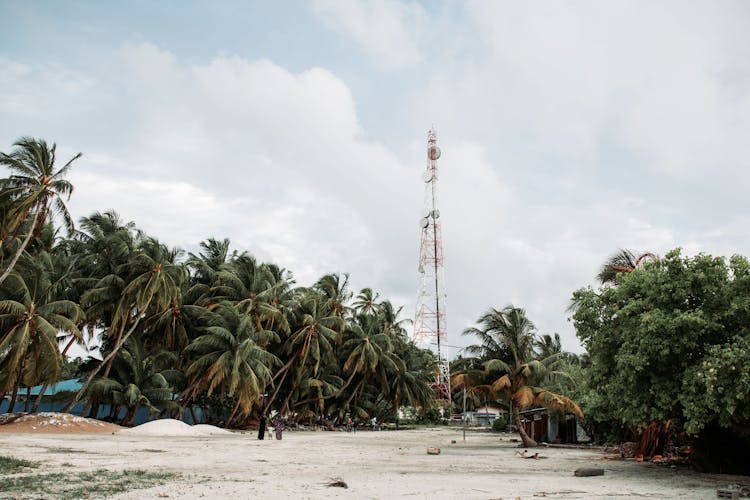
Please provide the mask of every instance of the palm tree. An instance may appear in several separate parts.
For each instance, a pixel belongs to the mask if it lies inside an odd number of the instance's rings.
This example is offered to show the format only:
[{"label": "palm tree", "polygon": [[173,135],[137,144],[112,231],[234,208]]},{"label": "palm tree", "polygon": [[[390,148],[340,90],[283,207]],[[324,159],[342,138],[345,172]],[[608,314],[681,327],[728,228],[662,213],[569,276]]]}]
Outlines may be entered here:
[{"label": "palm tree", "polygon": [[541,336],[534,341],[534,346],[537,352],[538,357],[545,358],[564,352],[562,350],[561,339],[559,334],[555,332],[554,336],[547,334]]},{"label": "palm tree", "polygon": [[378,311],[379,305],[377,301],[379,294],[373,292],[372,288],[363,288],[356,297],[352,305],[357,312],[363,314],[374,314]]},{"label": "palm tree", "polygon": [[56,381],[62,367],[63,361],[57,340],[58,332],[65,332],[80,340],[81,334],[77,326],[83,319],[83,312],[77,304],[68,300],[55,300],[49,292],[52,286],[43,268],[38,267],[28,268],[25,277],[15,272],[11,273],[4,286],[6,299],[0,300],[0,363],[3,367],[2,379],[0,379],[0,392],[4,393],[15,389],[19,384],[28,387],[44,382]]},{"label": "palm tree", "polygon": [[62,216],[63,221],[69,232],[73,232],[73,222],[62,198],[69,199],[74,187],[64,178],[74,161],[82,156],[79,152],[60,169],[55,168],[56,150],[55,144],[50,148],[44,140],[24,137],[14,143],[15,149],[10,154],[0,153],[0,164],[6,166],[11,172],[11,176],[1,181],[2,197],[10,201],[5,216],[5,230],[17,234],[25,228],[26,233],[9,264],[0,277],[0,285],[7,278],[28,245],[32,237],[37,235],[50,215],[56,213]]},{"label": "palm tree", "polygon": [[[482,358],[484,371],[470,370],[459,372],[453,376],[454,387],[468,387],[485,386],[491,394],[502,394],[512,407],[513,418],[524,445],[528,447],[536,446],[536,442],[527,435],[521,422],[520,411],[530,407],[546,407],[552,409],[572,412],[582,418],[583,413],[575,402],[564,396],[550,392],[544,386],[551,378],[567,376],[557,369],[562,356],[560,352],[544,358],[537,357],[534,351],[535,327],[527,317],[523,309],[509,306],[501,311],[493,309],[481,317],[479,322],[485,327],[479,330],[472,328],[465,330],[464,334],[473,335],[477,331],[484,332],[484,337],[480,337],[483,343],[472,350],[489,356]],[[501,358],[492,356],[495,345],[503,346],[508,355]],[[495,343],[487,343],[487,336],[494,336]],[[485,345],[491,348],[485,351]]]},{"label": "palm tree", "polygon": [[147,352],[141,339],[136,336],[130,336],[115,358],[111,377],[102,377],[93,381],[88,390],[89,396],[111,404],[111,418],[117,418],[120,408],[124,406],[126,411],[120,425],[131,425],[139,407],[145,406],[153,413],[178,409],[177,403],[171,400],[172,386],[170,380],[177,376],[176,371],[170,368],[177,361],[174,353],[162,350]]},{"label": "palm tree", "polygon": [[[251,317],[238,311],[230,302],[221,302],[214,311],[218,318],[218,324],[204,328],[205,333],[197,338],[188,346],[187,351],[193,355],[193,360],[185,372],[191,381],[190,387],[193,395],[201,388],[205,388],[209,397],[218,387],[222,397],[237,397],[237,402],[225,424],[230,425],[239,409],[245,416],[249,413],[254,403],[260,401],[267,385],[271,383],[273,366],[280,364],[280,360],[259,345],[270,332],[256,330]],[[191,394],[185,394],[186,399],[190,399]]]},{"label": "palm tree", "polygon": [[617,284],[617,275],[621,273],[629,273],[643,266],[646,262],[659,260],[654,253],[647,252],[636,255],[633,251],[625,249],[621,249],[614,254],[603,264],[597,277],[598,281],[603,284],[609,284],[613,285]]},{"label": "palm tree", "polygon": [[[139,251],[134,253],[129,261],[118,268],[118,277],[107,276],[101,280],[120,280],[126,284],[119,295],[107,333],[110,337],[114,336],[114,343],[111,351],[91,373],[74,399],[63,411],[69,411],[87,390],[88,386],[104,365],[109,368],[111,361],[130,336],[138,329],[144,319],[158,316],[178,302],[182,284],[187,276],[185,267],[174,263],[178,251],[168,249],[153,238],[146,238],[141,244]],[[84,301],[90,302],[94,308],[103,301],[108,303],[111,299],[108,287],[102,286],[91,290],[84,297]]]},{"label": "palm tree", "polygon": [[[291,387],[287,398],[282,406],[282,410],[287,408],[295,387],[299,385],[304,378],[316,379],[322,362],[327,359],[329,363],[336,361],[333,357],[334,345],[341,342],[341,331],[346,324],[343,318],[339,315],[343,311],[325,295],[313,290],[306,290],[301,293],[300,305],[296,313],[299,317],[298,326],[285,341],[282,351],[288,356],[288,360],[274,376],[274,382],[278,379],[277,388],[267,402],[265,410],[269,409],[278,393],[281,386],[292,367],[296,365],[296,375],[293,379]],[[306,370],[310,372],[305,377]],[[312,363],[308,367],[308,360]]]},{"label": "palm tree", "polygon": [[346,304],[351,297],[351,293],[348,288],[349,284],[349,278],[348,274],[338,275],[340,274],[328,274],[319,279],[313,288],[323,294],[326,298],[326,307],[331,309],[336,316],[343,318],[347,311]]}]

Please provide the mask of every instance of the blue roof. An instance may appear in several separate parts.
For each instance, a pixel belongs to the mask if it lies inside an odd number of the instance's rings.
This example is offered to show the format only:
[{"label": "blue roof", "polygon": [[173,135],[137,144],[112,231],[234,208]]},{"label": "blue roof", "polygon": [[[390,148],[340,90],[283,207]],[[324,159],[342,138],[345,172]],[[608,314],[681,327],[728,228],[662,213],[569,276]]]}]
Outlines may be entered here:
[{"label": "blue roof", "polygon": [[[44,393],[45,396],[49,395],[53,395],[60,392],[73,391],[81,390],[82,384],[78,379],[67,379],[69,380],[59,381],[53,384],[48,385]],[[31,388],[31,395],[38,395],[41,389],[42,385],[38,385]],[[19,389],[19,394],[26,394],[26,389]]]}]

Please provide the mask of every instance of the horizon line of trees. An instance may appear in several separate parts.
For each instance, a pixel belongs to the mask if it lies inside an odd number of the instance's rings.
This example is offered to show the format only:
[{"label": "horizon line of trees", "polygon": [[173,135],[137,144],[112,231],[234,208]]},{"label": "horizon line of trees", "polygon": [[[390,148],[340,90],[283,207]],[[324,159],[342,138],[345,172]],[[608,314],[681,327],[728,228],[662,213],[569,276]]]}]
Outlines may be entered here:
[{"label": "horizon line of trees", "polygon": [[348,275],[326,274],[310,287],[297,287],[291,272],[271,263],[259,262],[250,253],[231,251],[229,241],[210,238],[200,243],[198,255],[168,247],[128,222],[123,222],[115,211],[97,212],[81,219],[76,231],[65,204],[74,188],[64,177],[80,153],[58,169],[55,164],[56,147],[38,139],[21,138],[9,154],[0,153],[0,162],[11,174],[0,180],[0,269],[0,397],[9,394],[14,403],[20,389],[44,384],[33,410],[37,409],[46,385],[57,381],[65,363],[65,354],[73,343],[84,344],[83,331],[100,338],[103,360],[89,359],[82,367],[86,374],[82,388],[65,410],[70,411],[78,400],[87,400],[83,413],[97,416],[100,404],[110,405],[110,417],[128,425],[141,406],[161,415],[179,416],[199,405],[211,421],[228,426],[241,426],[273,409],[299,420],[337,421],[345,416],[382,419],[395,414],[403,404],[428,410],[435,405],[431,384],[435,367],[434,355],[410,342],[398,309],[367,287],[355,295],[349,288]]}]

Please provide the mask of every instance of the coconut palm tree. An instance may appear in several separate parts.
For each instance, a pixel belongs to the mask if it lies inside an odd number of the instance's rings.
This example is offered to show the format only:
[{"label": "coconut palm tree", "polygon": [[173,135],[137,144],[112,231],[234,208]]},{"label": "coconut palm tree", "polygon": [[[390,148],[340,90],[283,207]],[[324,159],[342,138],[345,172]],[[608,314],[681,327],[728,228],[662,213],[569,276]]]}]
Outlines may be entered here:
[{"label": "coconut palm tree", "polygon": [[345,304],[351,299],[351,293],[349,290],[349,278],[348,274],[327,274],[320,278],[313,288],[323,294],[326,299],[326,307],[332,310],[335,315],[343,318],[347,312],[348,308]]},{"label": "coconut palm tree", "polygon": [[373,292],[372,288],[363,288],[356,297],[352,305],[355,310],[356,311],[361,314],[374,314],[378,311],[379,305],[377,301],[379,294]]},{"label": "coconut palm tree", "polygon": [[0,301],[0,363],[3,367],[2,379],[0,379],[0,393],[14,390],[19,384],[28,387],[41,383],[55,381],[62,368],[63,360],[58,344],[58,332],[65,332],[80,340],[81,334],[77,324],[83,320],[83,312],[77,304],[68,300],[56,300],[49,292],[54,287],[42,266],[24,268],[25,277],[16,272],[11,273],[3,288],[5,298]]},{"label": "coconut palm tree", "polygon": [[339,315],[342,310],[327,296],[313,289],[300,291],[301,296],[299,306],[295,312],[295,328],[282,346],[282,353],[287,357],[287,361],[274,376],[274,381],[278,380],[276,389],[265,405],[268,410],[277,395],[281,386],[289,373],[294,372],[287,397],[282,406],[282,410],[287,408],[295,388],[301,384],[304,379],[317,379],[318,373],[322,363],[335,363],[334,352],[334,346],[341,341],[341,333],[347,322]]},{"label": "coconut palm tree", "polygon": [[[493,309],[481,317],[479,322],[485,328],[479,329],[469,328],[463,334],[473,335],[478,331],[483,331],[482,344],[475,346],[474,352],[484,353],[488,356],[482,359],[484,370],[469,370],[456,373],[453,378],[454,387],[468,387],[485,386],[491,394],[503,396],[512,406],[513,418],[524,445],[528,447],[536,446],[536,442],[527,435],[521,422],[520,411],[532,407],[546,407],[552,409],[571,412],[582,418],[582,412],[576,403],[563,395],[552,393],[544,387],[551,378],[567,376],[564,372],[557,370],[563,353],[556,353],[544,358],[539,358],[534,351],[535,327],[527,317],[523,309],[509,306],[500,311]],[[497,352],[509,354],[501,358],[492,356]],[[494,337],[494,343],[487,342],[487,335]],[[505,347],[498,351],[496,345]]]},{"label": "coconut palm tree", "polygon": [[84,300],[96,308],[102,303],[108,303],[112,299],[109,286],[100,286],[102,281],[113,282],[117,285],[125,284],[120,293],[112,316],[112,320],[106,332],[109,337],[114,339],[113,348],[97,367],[92,371],[73,401],[63,411],[69,411],[86,392],[90,383],[103,367],[107,366],[106,377],[113,358],[131,335],[139,328],[144,321],[158,316],[178,302],[182,284],[187,278],[185,267],[175,263],[178,251],[169,249],[152,238],[145,238],[137,251],[133,254],[126,264],[118,267],[118,275],[102,278],[96,288],[91,290],[84,295]]},{"label": "coconut palm tree", "polygon": [[251,317],[238,311],[230,301],[219,303],[212,313],[218,316],[217,324],[203,329],[204,334],[196,338],[186,349],[194,358],[185,372],[191,381],[190,386],[192,393],[185,394],[188,399],[200,389],[205,389],[209,397],[217,388],[222,397],[236,397],[237,402],[225,424],[230,425],[239,409],[244,415],[248,415],[253,405],[261,400],[267,385],[271,383],[273,367],[281,364],[280,360],[260,346],[272,332],[256,330]]},{"label": "coconut palm tree", "polygon": [[621,273],[629,273],[643,266],[646,262],[658,260],[658,258],[655,254],[648,252],[637,254],[631,250],[621,249],[606,260],[608,261],[603,264],[597,277],[598,281],[603,284],[609,284],[613,285],[617,284],[617,275]]},{"label": "coconut palm tree", "polygon": [[563,352],[562,348],[560,335],[556,332],[553,336],[546,334],[542,335],[534,340],[534,347],[537,352],[537,356],[541,358],[546,358]]},{"label": "coconut palm tree", "polygon": [[111,405],[111,418],[117,418],[121,407],[125,407],[126,411],[121,421],[121,425],[131,425],[139,407],[145,406],[154,414],[163,411],[178,409],[177,403],[171,400],[172,386],[170,380],[179,375],[172,368],[176,362],[176,354],[163,350],[147,351],[141,338],[137,336],[130,336],[115,358],[111,376],[98,378],[91,383],[88,390],[88,396]]},{"label": "coconut palm tree", "polygon": [[0,285],[7,278],[33,237],[37,235],[50,215],[59,214],[69,232],[73,232],[73,223],[63,199],[68,200],[74,187],[64,178],[75,160],[81,157],[81,153],[76,154],[62,167],[56,170],[56,145],[49,146],[44,140],[24,137],[14,143],[15,148],[10,154],[0,153],[0,165],[4,165],[11,171],[11,175],[0,182],[0,188],[3,198],[10,201],[4,214],[4,230],[16,235],[25,230],[26,234],[18,246],[10,262],[0,277]]}]

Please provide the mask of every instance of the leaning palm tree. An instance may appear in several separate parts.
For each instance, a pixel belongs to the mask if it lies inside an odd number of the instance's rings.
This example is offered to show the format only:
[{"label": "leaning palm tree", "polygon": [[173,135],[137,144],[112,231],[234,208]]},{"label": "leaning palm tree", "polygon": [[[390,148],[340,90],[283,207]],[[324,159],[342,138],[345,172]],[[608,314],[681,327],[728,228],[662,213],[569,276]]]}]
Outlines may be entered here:
[{"label": "leaning palm tree", "polygon": [[[567,376],[564,372],[558,370],[562,353],[553,354],[545,358],[538,358],[534,352],[535,328],[532,322],[527,318],[523,309],[509,306],[500,311],[493,309],[480,318],[480,322],[485,327],[482,331],[493,337],[499,345],[503,345],[509,356],[501,358],[489,356],[483,360],[483,370],[470,370],[459,372],[453,376],[454,387],[467,387],[486,386],[491,394],[501,395],[511,404],[514,421],[524,445],[528,447],[536,446],[536,442],[527,435],[521,421],[520,411],[527,408],[542,407],[571,412],[582,418],[583,413],[575,402],[565,396],[553,393],[544,387],[551,378]],[[477,329],[467,329],[464,334],[473,334]],[[476,346],[474,352],[482,352],[482,346]]]},{"label": "leaning palm tree", "polygon": [[[114,311],[111,324],[107,330],[108,336],[115,341],[111,351],[91,373],[74,399],[63,411],[69,411],[87,391],[90,384],[104,366],[111,367],[110,363],[119,350],[144,321],[155,318],[178,302],[182,284],[187,276],[184,266],[174,263],[177,251],[168,249],[154,239],[147,239],[142,243],[141,250],[133,255],[129,261],[118,270],[118,280],[126,284],[120,293]],[[96,306],[98,299],[97,294],[103,293],[107,302],[111,300],[108,287],[98,287],[88,292],[88,297],[84,294],[84,300]],[[107,281],[110,276],[102,279]]]},{"label": "leaning palm tree", "polygon": [[621,249],[614,254],[603,264],[597,277],[598,281],[603,284],[609,284],[613,285],[617,283],[617,275],[621,273],[629,273],[643,266],[646,262],[659,260],[655,254],[648,252],[637,254],[631,250]]},{"label": "leaning palm tree", "polygon": [[67,229],[72,232],[73,222],[62,198],[69,199],[73,189],[72,183],[64,179],[74,161],[81,157],[81,153],[76,154],[61,169],[55,169],[56,145],[49,146],[44,140],[24,137],[14,143],[15,148],[10,154],[0,153],[0,165],[6,166],[11,172],[10,177],[3,179],[0,184],[3,199],[7,203],[4,215],[4,231],[17,235],[25,230],[26,234],[16,249],[12,259],[0,277],[0,285],[7,278],[33,237],[38,235],[49,216],[56,213],[61,216]]}]

